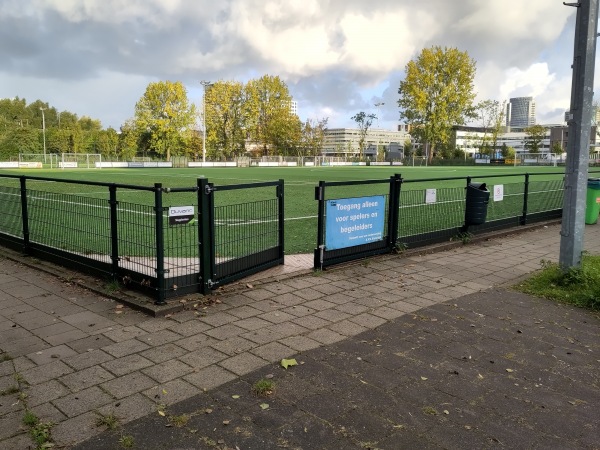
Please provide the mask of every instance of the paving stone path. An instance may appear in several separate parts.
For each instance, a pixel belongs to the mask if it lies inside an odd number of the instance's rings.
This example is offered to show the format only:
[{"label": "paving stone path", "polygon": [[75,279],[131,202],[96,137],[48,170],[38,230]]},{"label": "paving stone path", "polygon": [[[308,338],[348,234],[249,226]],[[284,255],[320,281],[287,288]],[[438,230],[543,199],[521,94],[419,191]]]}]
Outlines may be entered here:
[{"label": "paving stone path", "polygon": [[[459,351],[461,345],[477,349],[477,339],[447,347],[443,335],[462,328],[447,312],[465,296],[481,293],[516,280],[539,268],[541,259],[557,260],[560,226],[551,226],[433,254],[408,256],[388,255],[343,268],[262,283],[253,281],[252,287],[212,297],[209,304],[189,302],[190,309],[164,318],[151,318],[84,289],[3,257],[0,248],[0,392],[0,449],[27,449],[33,444],[22,421],[26,407],[44,422],[53,421],[52,440],[65,449],[83,441],[80,448],[98,448],[91,439],[105,429],[97,425],[98,417],[116,416],[125,428],[149,420],[166,420],[157,410],[192,412],[200,394],[208,405],[221,395],[245,394],[258,373],[273,373],[282,357],[307,357],[300,369],[283,373],[292,383],[274,398],[286,408],[269,408],[263,417],[280,423],[258,426],[250,435],[264,435],[264,447],[250,441],[243,448],[269,448],[288,439],[297,448],[345,448],[318,446],[319,434],[311,433],[311,443],[300,438],[305,427],[289,436],[277,434],[296,417],[309,414],[316,431],[322,428],[336,399],[347,395],[346,408],[368,401],[380,408],[386,400],[359,390],[363,382],[383,388],[401,408],[404,401],[418,408],[413,388],[422,377],[438,383],[429,349],[445,358],[469,356],[481,359],[490,349]],[[389,327],[420,323],[425,310],[436,325],[448,324],[449,329],[430,328],[432,344],[416,335],[393,341],[389,347],[408,372],[392,382],[379,373],[386,361],[370,362],[374,379],[348,378],[337,391],[328,384],[327,371],[353,373],[365,356],[377,351],[377,337],[368,333],[396,334]],[[433,445],[444,445],[427,434],[444,415],[443,403],[433,398],[420,408],[436,409],[424,433],[415,421],[396,419],[385,435],[390,441],[369,435],[367,423],[345,436],[338,428],[324,427],[323,443],[332,434],[351,449],[363,444],[363,448],[393,448],[394,431],[414,430],[406,436]],[[569,360],[560,376],[570,379],[577,394],[565,394],[584,412],[590,403],[597,409],[598,323],[591,315],[587,334],[573,338],[590,346],[590,352],[580,348],[573,355],[580,365],[571,379]],[[207,441],[186,442],[187,448],[206,448],[231,445],[227,439],[200,433]],[[586,250],[600,254],[600,226],[586,226]],[[506,313],[513,317],[520,312],[530,321],[516,323],[521,329],[533,327],[522,297],[508,302],[517,308]],[[492,379],[509,387],[520,383],[506,377],[501,365]],[[508,409],[498,390],[480,383],[497,394],[485,402],[498,402],[503,418]],[[593,435],[583,433],[569,442],[585,446]],[[161,445],[157,439],[155,447],[147,445],[133,448],[178,448],[175,441]],[[530,344],[514,350],[515,368],[521,363],[521,352]],[[499,348],[505,339],[503,328],[497,325]],[[350,419],[358,414],[354,409],[342,412]],[[584,376],[587,369],[595,369],[596,378]],[[491,412],[487,420],[490,426],[498,422]],[[313,396],[309,399],[293,397],[295,392]],[[482,433],[500,441],[499,433]],[[570,332],[583,320],[577,316]],[[326,360],[342,355],[333,365]],[[454,449],[464,434],[457,433]],[[382,415],[366,415],[376,422]],[[498,292],[496,299],[511,297]],[[292,389],[298,373],[298,386]],[[103,434],[103,439],[117,439]]]}]

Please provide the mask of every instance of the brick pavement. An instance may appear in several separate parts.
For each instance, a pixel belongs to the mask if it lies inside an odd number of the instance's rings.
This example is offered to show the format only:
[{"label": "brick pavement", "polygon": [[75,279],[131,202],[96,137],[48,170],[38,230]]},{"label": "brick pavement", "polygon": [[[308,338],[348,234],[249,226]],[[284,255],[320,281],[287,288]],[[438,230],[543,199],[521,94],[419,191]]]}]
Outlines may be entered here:
[{"label": "brick pavement", "polygon": [[[190,309],[164,318],[151,318],[79,287],[4,258],[0,250],[0,392],[0,448],[14,449],[27,448],[32,444],[21,422],[25,405],[44,421],[53,421],[52,437],[58,445],[67,446],[86,440],[102,431],[95,423],[100,414],[116,414],[123,424],[156,412],[159,407],[174,405],[207,390],[214,389],[286,357],[337,343],[407,314],[513,281],[539,268],[541,259],[557,260],[560,226],[553,225],[522,233],[469,245],[440,253],[405,256],[386,255],[357,264],[320,273],[266,282],[253,282],[253,287],[212,297],[210,305],[190,303]],[[586,250],[600,254],[600,225],[586,226]]]}]

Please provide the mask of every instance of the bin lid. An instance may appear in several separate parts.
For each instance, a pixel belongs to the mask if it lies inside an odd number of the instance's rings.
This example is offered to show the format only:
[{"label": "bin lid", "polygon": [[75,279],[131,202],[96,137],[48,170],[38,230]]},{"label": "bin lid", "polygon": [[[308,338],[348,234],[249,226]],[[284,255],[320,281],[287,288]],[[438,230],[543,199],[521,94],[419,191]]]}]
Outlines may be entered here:
[{"label": "bin lid", "polygon": [[600,189],[600,178],[588,178],[588,187],[594,189]]},{"label": "bin lid", "polygon": [[473,182],[468,185],[468,187],[470,187],[476,189],[485,191],[486,189],[486,183],[481,183]]}]

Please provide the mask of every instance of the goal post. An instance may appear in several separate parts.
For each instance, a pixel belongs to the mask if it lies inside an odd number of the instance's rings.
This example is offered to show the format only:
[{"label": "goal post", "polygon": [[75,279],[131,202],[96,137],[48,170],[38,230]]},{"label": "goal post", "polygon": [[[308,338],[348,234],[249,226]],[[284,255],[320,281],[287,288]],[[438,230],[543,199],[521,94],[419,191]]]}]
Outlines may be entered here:
[{"label": "goal post", "polygon": [[52,153],[41,154],[35,153],[19,153],[18,157],[19,167],[29,167],[33,168],[37,164],[39,168],[43,168],[45,166],[49,166],[51,169],[58,168],[58,159],[59,155]]},{"label": "goal post", "polygon": [[515,161],[516,165],[531,166],[552,166],[556,167],[560,163],[564,163],[564,160],[562,156],[555,153],[518,153],[515,157]]},{"label": "goal post", "polygon": [[63,169],[68,168],[101,168],[102,158],[101,154],[91,153],[62,153],[58,166]]},{"label": "goal post", "polygon": [[413,154],[409,158],[409,160],[413,167],[427,167],[428,165],[428,157],[426,156],[417,156]]}]

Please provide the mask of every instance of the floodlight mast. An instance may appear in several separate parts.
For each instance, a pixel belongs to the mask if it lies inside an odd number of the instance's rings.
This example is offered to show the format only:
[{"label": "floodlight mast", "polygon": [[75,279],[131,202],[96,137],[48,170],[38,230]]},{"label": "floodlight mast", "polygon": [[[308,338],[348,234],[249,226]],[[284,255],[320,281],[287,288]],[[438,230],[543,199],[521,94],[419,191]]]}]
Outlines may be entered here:
[{"label": "floodlight mast", "polygon": [[383,102],[379,102],[374,104],[374,105],[377,109],[377,125],[378,129],[380,127],[379,123],[380,107],[386,104]]},{"label": "floodlight mast", "polygon": [[203,87],[204,90],[203,95],[203,105],[202,103],[203,109],[203,139],[202,146],[203,144],[202,153],[202,163],[206,162],[206,111],[205,107],[206,103],[205,99],[206,95],[206,88],[211,85],[211,82],[203,80],[204,81],[200,81],[200,83]]},{"label": "floodlight mast", "polygon": [[577,7],[574,44],[574,58],[572,79],[571,100],[568,121],[568,130],[567,159],[566,163],[563,208],[559,260],[559,266],[564,270],[581,267],[585,225],[584,220],[586,205],[586,192],[588,171],[591,116],[592,112],[594,72],[597,36],[598,0],[582,0],[577,3],[564,3],[565,5]]},{"label": "floodlight mast", "polygon": [[47,108],[40,107],[39,109],[40,109],[42,113],[42,117],[43,137],[43,147],[44,159],[44,163],[46,163],[46,146],[45,127],[45,117],[44,110]]}]

